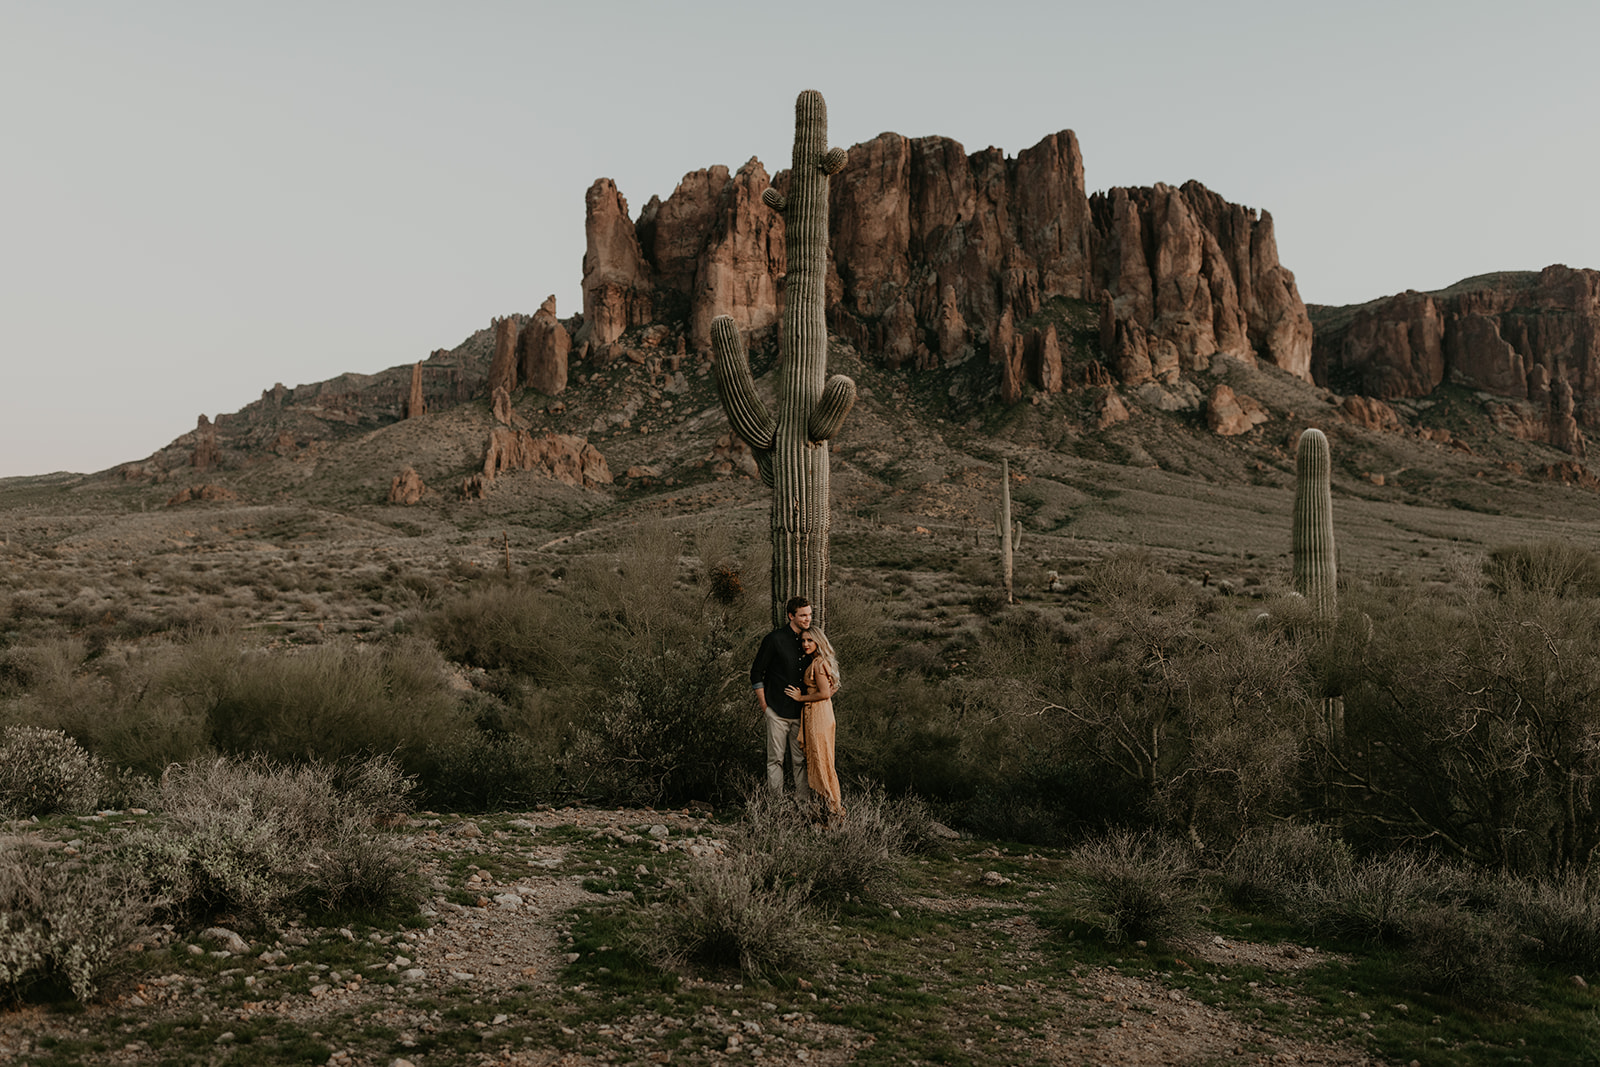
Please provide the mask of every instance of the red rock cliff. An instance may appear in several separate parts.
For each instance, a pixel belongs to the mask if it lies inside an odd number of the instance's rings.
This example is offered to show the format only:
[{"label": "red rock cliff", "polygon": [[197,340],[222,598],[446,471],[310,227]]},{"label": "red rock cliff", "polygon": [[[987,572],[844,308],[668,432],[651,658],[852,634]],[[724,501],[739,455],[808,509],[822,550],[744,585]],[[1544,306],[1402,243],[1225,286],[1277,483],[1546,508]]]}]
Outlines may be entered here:
[{"label": "red rock cliff", "polygon": [[[1110,359],[1140,379],[1206,367],[1214,354],[1263,358],[1302,378],[1311,375],[1311,328],[1291,273],[1279,264],[1270,215],[1227,202],[1196,182],[1087,195],[1082,156],[1074,133],[1062,130],[1010,159],[994,147],[968,155],[959,143],[940,137],[909,139],[890,132],[850,149],[850,163],[830,184],[829,327],[890,365],[956,363],[979,351],[1004,365],[1016,354],[990,350],[1005,311],[1021,322],[1054,296],[1093,302],[1109,292],[1110,338],[1147,358]],[[607,344],[663,307],[684,307],[690,346],[704,352],[710,317],[731,313],[746,329],[761,329],[777,321],[785,261],[782,227],[759,199],[767,174],[753,159],[731,176],[724,166],[690,173],[664,202],[653,198],[634,224],[613,182],[600,178],[588,192],[582,340]],[[779,172],[771,184],[784,189],[788,172]]]}]

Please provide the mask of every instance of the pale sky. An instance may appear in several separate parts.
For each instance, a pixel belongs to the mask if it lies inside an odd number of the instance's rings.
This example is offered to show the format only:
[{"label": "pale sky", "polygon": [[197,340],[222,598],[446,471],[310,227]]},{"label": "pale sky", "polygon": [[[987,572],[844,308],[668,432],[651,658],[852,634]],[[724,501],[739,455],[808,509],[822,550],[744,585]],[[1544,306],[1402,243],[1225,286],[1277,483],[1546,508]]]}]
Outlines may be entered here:
[{"label": "pale sky", "polygon": [[773,171],[788,164],[795,94],[814,87],[828,99],[832,144],[850,146],[885,131],[954,137],[971,152],[994,144],[1011,156],[1061,128],[1078,132],[1090,190],[1197,179],[1228,199],[1272,212],[1281,254],[1308,302],[1344,304],[1496,270],[1533,270],[1554,263],[1600,268],[1599,4],[1593,0],[1077,2],[844,2],[370,3],[198,0],[0,0],[0,475],[97,470],[148,455],[207,415],[237,410],[278,381],[290,386],[417,361],[509,312],[531,312],[553,292],[562,317],[579,311],[585,191],[597,176],[613,177],[636,212],[691,170],[758,157]]}]

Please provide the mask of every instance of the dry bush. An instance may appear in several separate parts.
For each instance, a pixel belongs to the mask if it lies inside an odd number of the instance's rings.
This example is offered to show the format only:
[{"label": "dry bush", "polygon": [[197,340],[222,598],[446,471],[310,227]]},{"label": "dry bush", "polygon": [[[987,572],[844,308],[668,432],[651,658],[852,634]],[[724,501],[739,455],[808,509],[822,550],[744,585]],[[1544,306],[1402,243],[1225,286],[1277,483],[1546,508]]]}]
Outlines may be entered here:
[{"label": "dry bush", "polygon": [[1070,862],[1079,879],[1069,896],[1085,917],[1100,927],[1110,943],[1141,939],[1170,942],[1188,936],[1197,929],[1201,898],[1191,853],[1186,847],[1168,838],[1117,830],[1073,850]]},{"label": "dry bush", "polygon": [[745,802],[742,821],[732,835],[735,849],[764,858],[769,879],[775,884],[802,886],[807,899],[837,904],[850,896],[882,900],[894,895],[898,862],[904,852],[907,831],[894,806],[879,790],[850,790],[842,797],[847,814],[823,827],[786,796],[777,796],[761,785],[751,789]]},{"label": "dry bush", "polygon": [[1592,969],[1600,966],[1600,887],[1591,877],[1569,874],[1557,880],[1549,881],[1506,877],[1501,879],[1496,909],[1501,925],[1521,931],[1532,942],[1530,950],[1541,959]]},{"label": "dry bush", "polygon": [[1434,861],[1407,854],[1396,854],[1344,866],[1334,866],[1322,880],[1304,882],[1290,889],[1287,909],[1291,916],[1313,931],[1374,942],[1403,942],[1407,917],[1440,904],[1454,905],[1459,898],[1455,881]]},{"label": "dry bush", "polygon": [[1528,977],[1521,965],[1519,937],[1515,930],[1494,918],[1449,905],[1433,904],[1405,914],[1400,924],[1405,946],[1404,971],[1413,985],[1481,1004],[1500,1003],[1528,986]]},{"label": "dry bush", "polygon": [[792,965],[819,942],[821,930],[805,905],[806,886],[773,884],[764,858],[751,854],[736,854],[696,863],[682,886],[666,901],[636,915],[633,939],[642,954],[666,968],[692,966],[738,969],[748,977],[759,977]]},{"label": "dry bush", "polygon": [[416,886],[399,842],[373,830],[374,824],[406,809],[412,785],[392,759],[378,758],[339,765],[313,764],[286,766],[258,757],[245,760],[215,759],[173,767],[163,776],[159,801],[164,818],[133,830],[123,844],[123,855],[136,866],[151,872],[170,910],[194,921],[228,913],[246,921],[269,926],[292,904],[316,903],[331,910],[352,907],[378,908],[415,900]]},{"label": "dry bush", "polygon": [[1223,862],[1220,873],[1223,890],[1232,901],[1241,906],[1281,909],[1306,892],[1306,887],[1333,883],[1347,875],[1354,861],[1348,846],[1338,838],[1331,828],[1287,822],[1251,829]]}]

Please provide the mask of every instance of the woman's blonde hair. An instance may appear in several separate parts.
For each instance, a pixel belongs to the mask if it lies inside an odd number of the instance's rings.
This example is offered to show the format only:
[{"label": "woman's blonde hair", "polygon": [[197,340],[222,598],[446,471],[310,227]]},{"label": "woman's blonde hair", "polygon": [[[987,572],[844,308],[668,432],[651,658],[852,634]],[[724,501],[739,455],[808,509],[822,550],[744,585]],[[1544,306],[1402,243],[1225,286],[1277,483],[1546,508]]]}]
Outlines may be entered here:
[{"label": "woman's blonde hair", "polygon": [[833,680],[833,685],[836,690],[842,686],[842,679],[836,654],[833,647],[821,629],[812,627],[802,632],[801,637],[810,637],[817,643],[817,654],[822,657]]}]

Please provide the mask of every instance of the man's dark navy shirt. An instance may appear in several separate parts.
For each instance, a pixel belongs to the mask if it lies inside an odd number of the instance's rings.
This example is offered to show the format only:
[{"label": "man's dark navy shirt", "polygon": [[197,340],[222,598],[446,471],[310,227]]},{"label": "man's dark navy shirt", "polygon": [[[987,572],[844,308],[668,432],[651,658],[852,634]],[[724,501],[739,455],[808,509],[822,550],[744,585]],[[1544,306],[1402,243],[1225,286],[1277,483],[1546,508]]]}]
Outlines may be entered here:
[{"label": "man's dark navy shirt", "polygon": [[786,719],[798,719],[801,715],[801,704],[783,693],[787,686],[800,686],[802,680],[800,635],[786,624],[766,635],[761,644],[750,673],[752,688],[764,688],[767,707],[780,717]]}]

